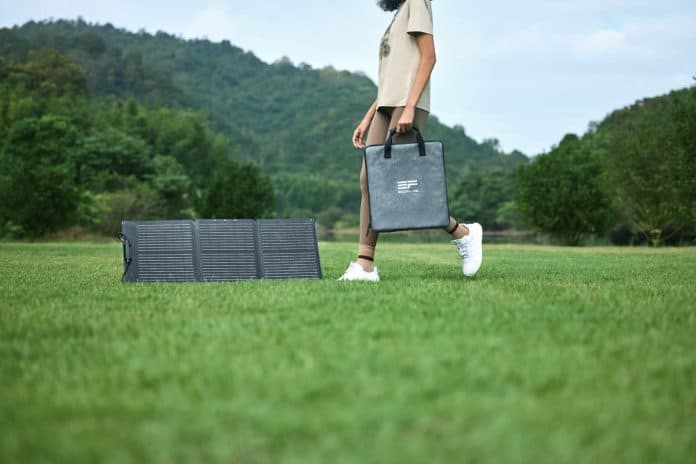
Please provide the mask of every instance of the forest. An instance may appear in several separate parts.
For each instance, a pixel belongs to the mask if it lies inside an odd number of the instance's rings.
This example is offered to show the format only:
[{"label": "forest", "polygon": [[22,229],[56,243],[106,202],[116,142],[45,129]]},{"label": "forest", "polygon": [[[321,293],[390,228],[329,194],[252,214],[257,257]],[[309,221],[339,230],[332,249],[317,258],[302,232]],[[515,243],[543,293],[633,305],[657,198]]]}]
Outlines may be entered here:
[{"label": "forest", "polygon": [[[287,58],[269,64],[225,41],[187,40],[165,33],[130,32],[110,25],[89,24],[81,19],[35,22],[0,30],[0,236],[6,238],[34,238],[75,227],[90,233],[114,234],[123,218],[264,217],[315,217],[324,229],[355,227],[359,202],[357,178],[362,155],[349,144],[352,130],[376,94],[375,84],[362,74],[292,63]],[[463,220],[479,220],[487,230],[532,229],[562,243],[575,245],[598,239],[621,243],[688,243],[694,241],[695,219],[696,88],[692,87],[635,103],[591,124],[584,135],[567,134],[550,152],[530,158],[519,152],[504,153],[495,139],[476,142],[461,126],[447,127],[432,116],[425,129],[426,138],[445,141],[451,214]]]}]

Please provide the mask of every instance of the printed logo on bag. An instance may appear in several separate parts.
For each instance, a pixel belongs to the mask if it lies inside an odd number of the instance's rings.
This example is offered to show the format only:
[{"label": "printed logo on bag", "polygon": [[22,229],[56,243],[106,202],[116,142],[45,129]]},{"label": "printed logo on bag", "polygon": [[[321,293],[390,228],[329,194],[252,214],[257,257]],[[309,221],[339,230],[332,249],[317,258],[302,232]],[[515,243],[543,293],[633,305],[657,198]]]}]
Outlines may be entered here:
[{"label": "printed logo on bag", "polygon": [[420,191],[419,186],[419,182],[415,178],[411,180],[405,180],[397,181],[397,190],[398,194],[414,193],[418,193]]}]

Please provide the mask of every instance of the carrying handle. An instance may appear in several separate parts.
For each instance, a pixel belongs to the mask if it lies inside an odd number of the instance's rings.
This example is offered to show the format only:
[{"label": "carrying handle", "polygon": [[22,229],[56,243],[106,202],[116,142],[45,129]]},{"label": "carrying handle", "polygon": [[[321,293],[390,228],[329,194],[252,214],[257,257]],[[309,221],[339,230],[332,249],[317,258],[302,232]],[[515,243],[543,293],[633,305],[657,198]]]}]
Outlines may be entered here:
[{"label": "carrying handle", "polygon": [[[392,147],[394,134],[396,136],[396,128],[392,128],[389,133],[389,136],[385,144],[384,149],[384,155],[385,159],[391,158]],[[416,136],[419,150],[419,156],[426,156],[426,152],[425,143],[421,133],[416,126],[412,126],[412,131],[416,132]]]},{"label": "carrying handle", "polygon": [[131,248],[131,244],[127,237],[122,233],[118,233],[117,237],[122,244],[123,250],[124,267],[124,271],[122,275],[122,282],[125,282],[126,275],[128,271],[132,261],[131,253],[130,248]]}]

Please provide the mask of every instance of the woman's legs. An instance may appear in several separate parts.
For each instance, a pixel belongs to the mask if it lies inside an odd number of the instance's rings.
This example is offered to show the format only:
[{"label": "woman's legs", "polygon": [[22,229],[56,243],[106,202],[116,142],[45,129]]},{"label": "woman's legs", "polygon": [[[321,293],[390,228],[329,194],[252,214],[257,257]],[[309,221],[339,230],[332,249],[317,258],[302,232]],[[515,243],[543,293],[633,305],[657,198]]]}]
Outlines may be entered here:
[{"label": "woman's legs", "polygon": [[[368,195],[365,162],[363,157],[362,167],[360,174],[361,201],[360,210],[360,231],[357,262],[366,272],[372,272],[374,268],[374,261],[375,249],[378,238],[378,233],[370,229],[369,199]],[[384,143],[388,135],[390,122],[390,115],[382,109],[376,112],[370,126],[366,142],[367,146]]]},{"label": "woman's legs", "polygon": [[[369,200],[367,186],[367,180],[364,159],[360,175],[361,194],[360,223],[360,234],[358,252],[358,264],[366,271],[371,273],[374,269],[374,260],[376,244],[378,239],[378,233],[370,229]],[[370,145],[383,144],[386,140],[390,130],[396,126],[403,112],[403,106],[392,109],[381,109],[376,112],[369,130],[366,143]],[[419,129],[423,128],[429,113],[420,109],[416,109],[414,123]],[[415,141],[415,133],[397,134],[394,138],[394,143],[405,143]]]},{"label": "woman's legs", "polygon": [[[473,276],[481,265],[482,257],[481,241],[482,237],[482,229],[478,223],[470,224],[471,230],[466,225],[458,223],[454,218],[450,217],[450,222],[444,230],[451,235],[463,261],[463,271],[466,276]],[[358,252],[359,257],[357,263],[365,271],[371,274],[374,270],[374,259],[378,233],[370,229],[369,200],[367,185],[366,169],[363,161],[360,177],[361,191],[362,195],[360,213],[360,234]],[[371,124],[366,141],[367,145],[381,144],[385,142],[391,128],[396,127],[397,123],[403,112],[403,107],[391,109],[381,109],[376,112]],[[418,128],[422,129],[428,117],[428,113],[416,108],[414,123]],[[415,133],[409,133],[402,135],[395,135],[394,143],[405,143],[415,141]],[[351,268],[349,269],[341,280],[368,280],[361,276],[357,279],[346,278]],[[379,280],[377,275],[375,280]]]}]

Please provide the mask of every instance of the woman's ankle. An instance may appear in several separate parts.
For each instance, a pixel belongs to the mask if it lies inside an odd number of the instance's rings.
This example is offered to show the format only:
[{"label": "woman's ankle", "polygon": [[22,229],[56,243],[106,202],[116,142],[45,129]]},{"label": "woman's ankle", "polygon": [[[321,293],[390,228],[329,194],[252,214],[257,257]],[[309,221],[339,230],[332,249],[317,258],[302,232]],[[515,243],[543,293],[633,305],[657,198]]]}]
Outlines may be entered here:
[{"label": "woman's ankle", "polygon": [[469,229],[465,226],[463,224],[459,224],[457,228],[451,233],[451,235],[455,240],[463,238],[468,235],[469,235]]},{"label": "woman's ankle", "polygon": [[359,257],[357,260],[357,264],[361,266],[364,271],[369,272],[373,272],[374,270],[374,261],[370,259]]}]

